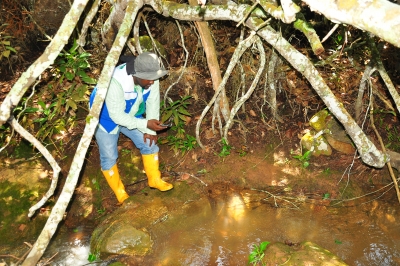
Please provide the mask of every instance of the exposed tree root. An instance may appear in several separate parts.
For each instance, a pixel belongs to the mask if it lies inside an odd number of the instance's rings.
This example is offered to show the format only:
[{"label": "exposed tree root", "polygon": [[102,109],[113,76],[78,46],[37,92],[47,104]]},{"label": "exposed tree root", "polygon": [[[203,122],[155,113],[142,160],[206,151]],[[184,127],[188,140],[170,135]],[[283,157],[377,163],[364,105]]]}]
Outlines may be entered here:
[{"label": "exposed tree root", "polygon": [[180,74],[177,80],[170,85],[167,89],[164,95],[164,101],[165,103],[169,102],[171,103],[173,102],[172,99],[168,98],[168,94],[169,92],[172,88],[174,86],[180,81],[183,76],[183,75],[186,70],[186,68],[188,61],[189,54],[186,48],[183,35],[182,30],[178,21],[176,19],[175,23],[176,22],[180,35],[181,40],[183,49],[184,49],[185,55],[185,59],[184,64],[180,72]]},{"label": "exposed tree root", "polygon": [[[261,113],[263,114],[263,107],[267,103],[270,107],[271,112],[274,119],[282,123],[283,121],[281,117],[279,115],[277,109],[277,100],[276,102],[277,90],[278,82],[277,82],[275,70],[278,65],[279,59],[279,57],[275,50],[272,50],[271,55],[269,59],[268,68],[266,74],[266,78],[267,82],[264,85],[264,100],[262,105],[260,109]],[[264,114],[262,118],[265,124],[265,119]],[[267,88],[269,88],[268,93],[267,92]]]},{"label": "exposed tree root", "polygon": [[[87,118],[87,123],[69,172],[64,188],[50,215],[44,228],[22,265],[35,265],[43,254],[58,225],[62,218],[74,192],[87,151],[95,130],[113,70],[123,49],[139,11],[146,4],[152,6],[155,11],[166,17],[170,16],[176,19],[199,21],[215,19],[240,21],[253,30],[249,38],[240,42],[233,55],[227,70],[212,99],[204,110],[196,126],[196,138],[200,146],[204,148],[200,140],[200,126],[204,117],[214,103],[213,121],[218,118],[221,135],[225,135],[233,120],[233,114],[226,122],[224,133],[219,110],[226,107],[219,99],[224,99],[223,94],[227,81],[240,58],[247,49],[256,42],[260,52],[262,51],[257,34],[270,44],[278,52],[297,70],[305,76],[326,105],[344,126],[356,145],[364,162],[375,167],[383,167],[388,160],[386,154],[378,150],[335,97],[309,59],[293,47],[276,31],[272,27],[268,26],[267,14],[280,19],[288,23],[294,20],[297,10],[290,0],[280,1],[285,5],[283,13],[281,6],[261,0],[260,5],[265,11],[244,4],[236,5],[202,7],[203,12],[199,12],[199,8],[173,2],[150,0],[145,3],[141,0],[133,1],[117,1],[104,27],[102,33],[105,45],[110,49],[97,85],[98,90],[92,107]],[[13,106],[17,106],[27,89],[34,83],[41,73],[51,65],[68,41],[88,2],[87,0],[75,0],[56,35],[41,57],[33,63],[15,84],[0,107],[0,126],[9,120],[11,112]],[[400,98],[389,78],[379,58],[376,63],[376,67],[386,84],[397,106],[400,111]],[[248,98],[258,80],[252,84],[247,93],[243,95],[234,106],[234,114]],[[12,118],[11,125],[21,134],[25,134],[16,120]],[[139,40],[139,18],[134,27],[134,37]],[[261,73],[265,63],[265,55],[261,54],[261,61],[257,79]],[[394,29],[398,31],[397,17],[389,21]],[[276,199],[289,200],[269,193],[276,205]],[[310,4],[316,6],[320,1],[309,0]],[[378,0],[383,5],[389,6],[388,1]],[[81,37],[83,40],[86,33],[85,25]],[[95,10],[99,2],[95,2],[91,10]],[[391,40],[389,35],[389,40],[395,45],[400,42]],[[34,145],[39,148],[39,144],[33,141]],[[90,15],[85,24],[91,20]],[[372,32],[380,33],[373,28]],[[59,175],[56,169],[53,173]],[[398,165],[397,160],[393,165]],[[139,47],[136,51],[141,52]],[[395,184],[397,191],[399,187]]]},{"label": "exposed tree root", "polygon": [[[371,126],[373,129],[380,143],[382,151],[385,153],[386,153],[386,149],[382,139],[378,131],[375,126],[374,122],[373,109],[373,95],[371,92],[371,101],[370,118]],[[391,177],[394,184],[397,196],[399,202],[400,204],[400,192],[398,184],[395,176],[393,170],[390,160],[387,164],[389,171]]]},{"label": "exposed tree root", "polygon": [[[12,255],[0,255],[0,257],[7,257],[12,258],[17,260],[18,261],[14,264],[11,265],[20,265],[20,264],[25,258],[31,250],[32,249],[32,245],[29,243],[25,242],[23,243],[29,247],[29,249],[20,257],[19,257]],[[0,263],[0,265],[4,265],[2,264]]]},{"label": "exposed tree root", "polygon": [[238,44],[237,48],[236,48],[229,65],[225,73],[222,81],[217,91],[216,90],[213,97],[203,111],[196,125],[196,139],[200,147],[204,149],[205,148],[200,139],[200,127],[203,119],[208,111],[214,103],[216,100],[219,94],[225,86],[225,85],[233,70],[242,55],[248,47],[253,44],[256,40],[256,38],[255,33],[252,33],[248,38]]},{"label": "exposed tree root", "polygon": [[101,3],[101,1],[99,0],[95,0],[87,16],[86,16],[82,26],[81,32],[79,38],[77,42],[80,46],[82,48],[85,46],[86,42],[87,33],[91,23],[97,12]]},{"label": "exposed tree root", "polygon": [[[394,185],[394,183],[392,182],[382,187],[377,190],[373,191],[369,193],[348,199],[343,199],[339,200],[335,203],[331,204],[332,207],[340,204],[344,202],[348,202],[353,201],[372,195],[381,191],[384,189],[389,188],[385,191],[379,196],[373,199],[373,200],[381,197],[385,194],[391,190]],[[400,179],[395,180],[399,183]],[[369,200],[368,202],[370,202]],[[367,203],[366,201],[365,203]]]},{"label": "exposed tree root", "polygon": [[29,209],[28,217],[32,217],[36,211],[42,207],[47,201],[53,195],[57,185],[59,174],[61,170],[57,162],[46,148],[32,135],[27,131],[18,123],[16,119],[11,120],[11,126],[23,137],[36,147],[39,151],[46,159],[53,168],[53,176],[51,184],[48,190],[41,200]]},{"label": "exposed tree root", "polygon": [[[32,217],[36,211],[41,208],[54,193],[55,189],[57,185],[59,174],[61,170],[57,162],[48,150],[44,146],[42,143],[26,130],[19,124],[17,119],[14,118],[9,122],[13,130],[11,136],[12,137],[14,130],[33,145],[45,158],[52,167],[53,169],[53,176],[51,184],[48,190],[41,200],[29,209],[28,217]],[[25,106],[21,113],[22,114],[26,108],[26,104],[28,103],[30,98],[34,95],[35,91],[35,86],[41,81],[37,81],[34,85],[32,89],[32,93],[25,102]],[[5,146],[0,149],[0,153],[8,144],[8,142]]]},{"label": "exposed tree root", "polygon": [[[207,22],[194,21],[195,24],[200,36],[201,41],[207,60],[208,68],[210,72],[211,77],[214,91],[217,90],[222,80],[220,67],[218,61],[217,55],[213,39],[212,38],[210,30]],[[229,110],[229,103],[226,94],[225,86],[221,91],[218,101],[219,101],[219,110],[224,118],[225,122],[228,119],[230,111]],[[196,0],[189,0],[190,5],[194,6],[198,4]]]},{"label": "exposed tree root", "polygon": [[294,27],[303,33],[307,38],[315,55],[319,55],[323,53],[325,50],[321,42],[320,41],[319,37],[314,29],[311,24],[307,22],[303,14],[300,13],[297,15],[297,19],[295,23],[294,22]]},{"label": "exposed tree root", "polygon": [[[266,27],[256,32],[266,40],[289,62],[301,73],[305,76],[331,112],[342,124],[345,128],[348,134],[352,139],[365,163],[371,166],[382,168],[389,159],[387,155],[382,154],[368,138],[343,106],[337,99],[327,85],[309,59],[308,59],[298,51],[291,46],[280,34],[270,27]],[[255,28],[263,22],[258,19],[249,19],[246,25],[247,25],[251,28]]]},{"label": "exposed tree root", "polygon": [[400,113],[400,96],[385,69],[377,49],[375,43],[370,35],[371,34],[366,34],[370,37],[368,39],[372,53],[372,59],[374,63],[374,65],[379,72],[379,73],[385,84],[396,106],[399,113]]},{"label": "exposed tree root", "polygon": [[361,79],[358,92],[358,95],[355,106],[355,117],[357,121],[358,121],[363,110],[363,105],[362,107],[364,93],[365,91],[366,86],[368,83],[369,85],[368,80],[372,74],[376,69],[374,67],[373,68],[371,63],[369,63],[366,67],[364,71],[364,73]]},{"label": "exposed tree root", "polygon": [[223,135],[228,144],[228,131],[230,128],[233,121],[233,119],[237,112],[244,103],[250,97],[259,81],[260,78],[263,71],[265,67],[266,58],[264,49],[261,41],[259,37],[257,35],[255,42],[258,48],[260,55],[261,61],[260,59],[260,64],[259,69],[257,73],[254,78],[252,83],[246,94],[242,96],[239,100],[237,100],[233,107],[232,107],[229,119],[227,120],[224,129],[224,133]]}]

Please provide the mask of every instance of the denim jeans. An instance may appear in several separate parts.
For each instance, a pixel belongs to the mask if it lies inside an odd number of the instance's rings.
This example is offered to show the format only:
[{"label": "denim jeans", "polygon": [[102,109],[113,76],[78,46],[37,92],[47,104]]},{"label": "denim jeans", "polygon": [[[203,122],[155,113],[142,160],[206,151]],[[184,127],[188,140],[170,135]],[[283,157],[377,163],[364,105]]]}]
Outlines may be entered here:
[{"label": "denim jeans", "polygon": [[96,130],[95,135],[96,140],[99,147],[100,159],[101,166],[102,170],[108,170],[117,163],[118,156],[118,152],[117,145],[120,133],[124,134],[126,136],[132,140],[135,145],[140,151],[140,153],[144,155],[157,153],[160,150],[156,143],[153,143],[150,147],[150,143],[149,139],[146,139],[146,142],[144,142],[143,133],[136,129],[130,130],[125,127],[119,126],[119,130],[117,134],[110,134],[103,130],[98,127]]}]

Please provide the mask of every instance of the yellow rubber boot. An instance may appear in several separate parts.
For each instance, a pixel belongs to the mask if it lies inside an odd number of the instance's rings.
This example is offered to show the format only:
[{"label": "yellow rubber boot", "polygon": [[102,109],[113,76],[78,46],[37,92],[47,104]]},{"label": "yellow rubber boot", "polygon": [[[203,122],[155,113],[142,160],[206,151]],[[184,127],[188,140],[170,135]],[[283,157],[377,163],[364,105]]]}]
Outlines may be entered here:
[{"label": "yellow rubber boot", "polygon": [[129,196],[126,192],[123,184],[120,178],[117,166],[116,164],[108,170],[106,170],[102,171],[110,187],[113,191],[116,196],[119,203],[123,203]]},{"label": "yellow rubber boot", "polygon": [[161,173],[159,170],[159,166],[158,153],[153,154],[143,155],[142,156],[145,171],[148,179],[148,185],[153,188],[155,188],[161,191],[167,191],[173,188],[173,185],[162,180],[161,177]]}]

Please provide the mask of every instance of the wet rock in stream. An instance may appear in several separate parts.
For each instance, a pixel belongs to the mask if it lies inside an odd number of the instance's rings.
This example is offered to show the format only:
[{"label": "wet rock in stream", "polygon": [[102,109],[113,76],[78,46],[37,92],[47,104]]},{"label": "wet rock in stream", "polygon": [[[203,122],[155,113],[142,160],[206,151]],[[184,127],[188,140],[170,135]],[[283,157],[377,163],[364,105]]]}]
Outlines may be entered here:
[{"label": "wet rock in stream", "polygon": [[150,231],[153,226],[169,218],[169,213],[173,211],[178,212],[186,202],[197,200],[200,196],[190,189],[186,183],[181,183],[176,183],[173,190],[166,192],[160,192],[156,190],[147,191],[143,194],[135,195],[126,200],[122,206],[104,219],[102,223],[94,230],[91,241],[91,253],[99,255],[103,260],[109,255],[120,254],[134,256],[142,256],[151,253],[153,244],[152,238]]}]

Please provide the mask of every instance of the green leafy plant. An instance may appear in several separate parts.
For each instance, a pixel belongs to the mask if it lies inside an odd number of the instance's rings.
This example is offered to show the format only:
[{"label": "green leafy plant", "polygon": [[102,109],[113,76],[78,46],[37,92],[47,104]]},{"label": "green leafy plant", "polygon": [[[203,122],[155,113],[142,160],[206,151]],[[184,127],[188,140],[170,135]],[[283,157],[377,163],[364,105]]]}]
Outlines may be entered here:
[{"label": "green leafy plant", "polygon": [[334,39],[336,44],[339,45],[340,45],[343,39],[343,36],[341,34],[337,34],[336,38]]},{"label": "green leafy plant", "polygon": [[6,34],[3,30],[8,24],[2,24],[0,27],[0,61],[4,59],[3,58],[9,59],[11,52],[15,53],[16,55],[17,51],[11,44],[11,40],[13,37]]},{"label": "green leafy plant", "polygon": [[328,176],[332,173],[331,169],[329,168],[327,168],[323,170],[323,173]]},{"label": "green leafy plant", "polygon": [[100,208],[102,209],[98,209],[97,212],[97,213],[101,215],[102,214],[104,214],[106,210],[105,208]]},{"label": "green leafy plant", "polygon": [[221,152],[217,155],[221,157],[225,157],[229,155],[230,155],[230,150],[232,149],[232,145],[231,147],[227,142],[225,138],[222,138],[221,143],[222,141],[222,145]]},{"label": "green leafy plant", "polygon": [[55,63],[57,67],[56,69],[60,72],[61,76],[58,76],[59,82],[62,83],[65,77],[69,81],[73,81],[75,77],[79,77],[84,83],[89,84],[96,84],[96,80],[88,76],[85,70],[90,67],[88,60],[91,54],[86,52],[79,52],[79,45],[75,39],[72,47],[66,52],[60,53]]},{"label": "green leafy plant", "polygon": [[206,169],[202,169],[198,171],[197,170],[197,174],[206,174],[207,172],[207,170]]},{"label": "green leafy plant", "polygon": [[100,185],[98,181],[96,181],[98,180],[94,178],[93,177],[92,182],[94,186],[97,191],[100,191]]},{"label": "green leafy plant", "polygon": [[169,145],[175,153],[181,152],[183,154],[197,147],[197,142],[194,136],[186,133],[185,129],[185,125],[187,118],[191,116],[187,109],[190,103],[191,96],[180,97],[181,99],[173,102],[167,106],[164,102],[161,104],[162,116],[161,120],[164,123],[172,122],[171,132],[174,132],[174,134],[170,134],[166,137],[160,139],[160,143]]},{"label": "green leafy plant", "polygon": [[122,154],[125,155],[129,155],[131,152],[131,150],[124,148],[122,148],[121,151]]},{"label": "green leafy plant", "polygon": [[239,156],[242,157],[246,156],[247,154],[247,147],[243,146],[242,147],[242,148],[238,150]]},{"label": "green leafy plant", "polygon": [[337,239],[333,240],[335,241],[335,244],[342,244],[342,241],[341,241]]},{"label": "green leafy plant", "polygon": [[[264,252],[266,249],[266,247],[271,243],[267,241],[266,241],[264,242],[263,242],[258,245],[253,245],[253,249],[249,255],[248,264],[252,264],[254,266],[260,264],[258,263],[262,263],[262,259],[263,259],[265,255]],[[263,263],[262,265],[264,265]]]},{"label": "green leafy plant", "polygon": [[186,122],[186,118],[191,116],[187,109],[190,104],[190,99],[193,97],[189,96],[184,96],[179,100],[175,101],[168,105],[164,102],[161,103],[162,117],[162,121],[165,122],[165,121],[172,120],[175,126],[179,126],[179,122]]},{"label": "green leafy plant", "polygon": [[293,158],[297,159],[301,162],[301,166],[304,168],[307,168],[309,165],[309,161],[311,157],[311,151],[306,151],[304,154],[300,155],[293,155]]},{"label": "green leafy plant", "polygon": [[15,109],[22,118],[25,127],[37,128],[36,137],[40,140],[56,140],[62,142],[62,138],[66,132],[76,124],[76,112],[79,106],[85,109],[90,95],[89,86],[95,84],[96,80],[88,76],[86,72],[90,67],[89,61],[90,53],[79,51],[79,46],[75,40],[72,46],[68,51],[60,53],[51,70],[49,76],[52,80],[47,81],[47,87],[36,94],[33,99],[34,105],[30,106],[26,105],[26,98],[22,105]]},{"label": "green leafy plant", "polygon": [[97,256],[94,254],[90,253],[88,257],[88,261],[91,263],[97,260]]}]

